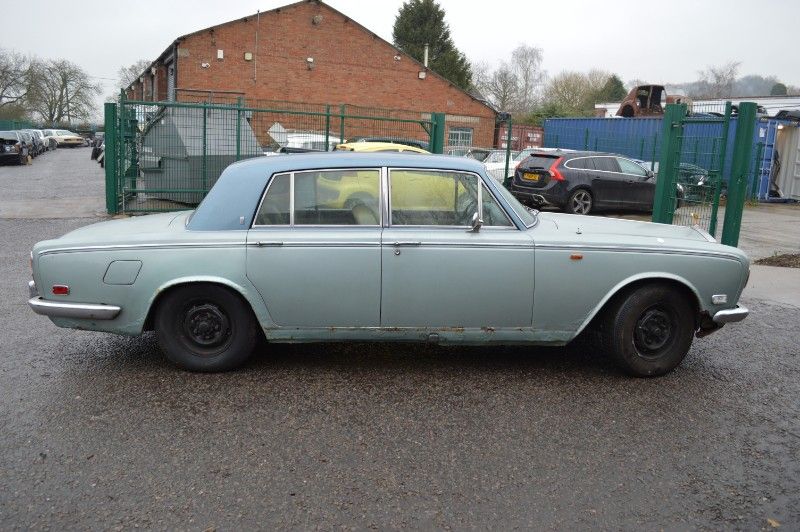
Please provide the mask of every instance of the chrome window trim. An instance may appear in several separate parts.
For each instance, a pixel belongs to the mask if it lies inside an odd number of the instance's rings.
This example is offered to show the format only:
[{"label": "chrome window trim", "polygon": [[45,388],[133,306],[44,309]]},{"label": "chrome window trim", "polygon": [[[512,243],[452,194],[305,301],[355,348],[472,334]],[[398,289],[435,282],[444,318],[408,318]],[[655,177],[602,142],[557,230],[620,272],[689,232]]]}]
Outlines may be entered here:
[{"label": "chrome window trim", "polygon": [[586,171],[598,172],[637,177],[637,178],[646,177],[646,175],[631,174],[621,171],[622,169],[620,165],[620,172],[613,172],[605,170],[592,169],[592,170],[584,168],[575,168],[569,165],[570,162],[581,159],[604,158],[625,159],[642,168],[645,172],[647,171],[643,166],[629,158],[620,156],[608,155],[595,155],[593,156],[584,156],[571,158],[564,163],[564,167],[571,170]]},{"label": "chrome window trim", "polygon": [[[488,229],[491,228],[505,229],[510,227],[511,228],[517,229],[514,223],[495,194],[490,190],[486,183],[481,180],[480,189],[485,189],[490,195],[509,223],[509,225],[485,225],[481,227],[483,229],[484,227]],[[480,210],[481,218],[483,215],[483,205],[482,194],[480,200]],[[502,184],[498,185],[502,187]]]},{"label": "chrome window trim", "polygon": [[[385,167],[344,167],[342,168],[329,168],[311,169],[287,172],[280,172],[272,175],[268,184],[260,199],[257,209],[249,229],[279,228],[319,228],[323,227],[338,228],[378,228],[382,227],[381,223],[368,225],[360,224],[295,224],[295,174],[330,172],[337,171],[366,171],[370,170],[379,172],[379,189],[378,194],[379,198],[378,207],[382,209],[380,198],[383,192],[382,172]],[[290,175],[290,203],[289,208],[290,219],[289,224],[256,224],[257,218],[267,194],[275,181],[275,178],[281,175]],[[378,220],[382,219],[382,213],[379,213]]]}]

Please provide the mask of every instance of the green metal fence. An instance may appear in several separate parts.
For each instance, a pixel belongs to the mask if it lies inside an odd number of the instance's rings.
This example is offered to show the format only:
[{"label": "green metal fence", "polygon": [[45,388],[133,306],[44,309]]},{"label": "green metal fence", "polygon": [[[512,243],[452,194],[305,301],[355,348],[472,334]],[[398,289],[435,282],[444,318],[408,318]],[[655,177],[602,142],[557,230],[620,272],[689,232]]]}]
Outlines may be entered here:
[{"label": "green metal fence", "polygon": [[433,153],[441,153],[444,146],[445,114],[367,108],[354,106],[294,103],[250,100],[237,93],[210,93],[206,91],[186,91],[174,102],[150,102],[121,99],[118,104],[106,104],[106,192],[108,213],[171,211],[196,205],[214,184],[225,167],[238,160],[309,150],[332,151],[337,144],[358,139],[374,139],[419,142]]},{"label": "green metal fence", "polygon": [[731,114],[731,105],[729,101],[722,116],[718,116],[696,112],[687,117],[687,105],[667,105],[664,114],[661,152],[657,170],[658,176],[652,221],[682,225],[697,225],[714,235],[717,229],[719,200],[721,196]]}]

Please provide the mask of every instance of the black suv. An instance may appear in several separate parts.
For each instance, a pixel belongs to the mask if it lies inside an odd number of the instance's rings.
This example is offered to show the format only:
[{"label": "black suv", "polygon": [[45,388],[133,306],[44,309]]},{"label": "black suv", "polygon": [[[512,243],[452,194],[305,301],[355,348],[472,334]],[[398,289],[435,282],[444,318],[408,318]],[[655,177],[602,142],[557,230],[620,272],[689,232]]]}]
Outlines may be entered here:
[{"label": "black suv", "polygon": [[574,214],[587,214],[595,210],[606,209],[652,211],[655,188],[655,179],[652,172],[630,158],[608,153],[549,150],[536,151],[517,166],[511,185],[511,191],[521,202],[538,207],[552,205]]}]

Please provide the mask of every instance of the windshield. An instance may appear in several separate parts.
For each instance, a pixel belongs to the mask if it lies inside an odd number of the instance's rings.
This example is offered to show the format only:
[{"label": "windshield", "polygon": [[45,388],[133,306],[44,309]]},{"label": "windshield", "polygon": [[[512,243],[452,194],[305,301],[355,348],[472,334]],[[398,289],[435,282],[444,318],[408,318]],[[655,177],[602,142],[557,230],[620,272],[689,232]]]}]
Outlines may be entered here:
[{"label": "windshield", "polygon": [[496,151],[491,153],[482,161],[485,163],[496,163],[505,162],[506,155],[506,151]]},{"label": "windshield", "polygon": [[503,197],[510,205],[514,211],[522,220],[526,227],[531,228],[536,222],[536,215],[538,211],[528,209],[519,202],[503,185],[497,187]]}]

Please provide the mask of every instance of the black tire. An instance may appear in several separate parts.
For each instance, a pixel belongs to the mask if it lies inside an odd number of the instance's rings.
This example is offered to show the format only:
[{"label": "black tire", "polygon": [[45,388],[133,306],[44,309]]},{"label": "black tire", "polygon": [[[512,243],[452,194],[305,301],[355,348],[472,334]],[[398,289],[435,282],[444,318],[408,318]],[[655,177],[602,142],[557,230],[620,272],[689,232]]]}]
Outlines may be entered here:
[{"label": "black tire", "polygon": [[211,372],[230,370],[243,364],[252,353],[257,341],[257,324],[250,307],[239,295],[222,286],[210,284],[190,284],[173,289],[162,297],[156,310],[154,326],[159,344],[169,360],[179,366],[190,371]]},{"label": "black tire", "polygon": [[567,213],[576,214],[588,215],[593,209],[593,205],[594,205],[592,193],[586,189],[580,188],[574,190],[570,195],[564,208]]},{"label": "black tire", "polygon": [[631,375],[639,377],[654,377],[668,373],[680,364],[690,349],[695,331],[694,308],[684,293],[669,284],[655,283],[642,286],[623,294],[605,311],[601,321],[600,334],[603,349],[622,370]]}]

